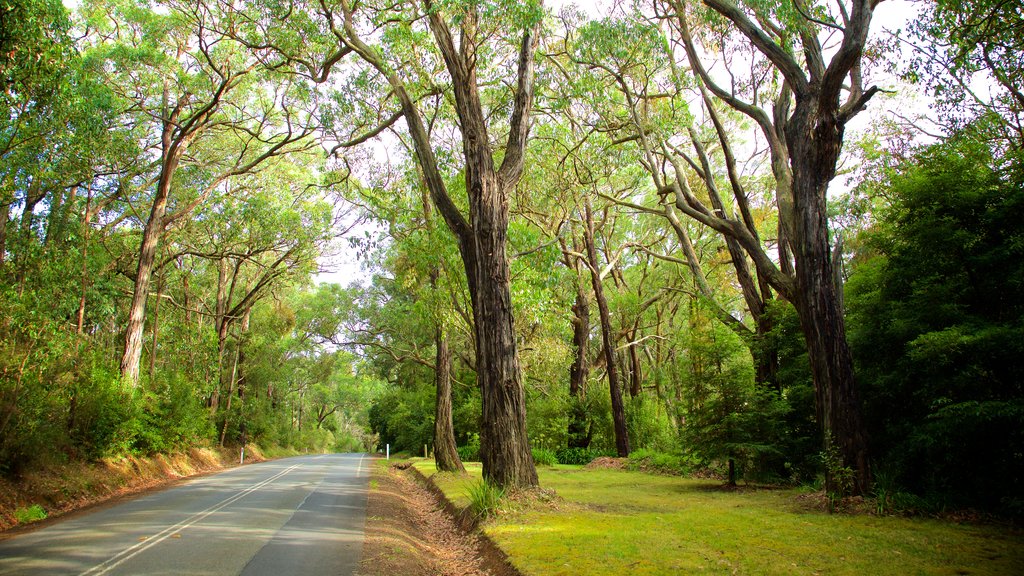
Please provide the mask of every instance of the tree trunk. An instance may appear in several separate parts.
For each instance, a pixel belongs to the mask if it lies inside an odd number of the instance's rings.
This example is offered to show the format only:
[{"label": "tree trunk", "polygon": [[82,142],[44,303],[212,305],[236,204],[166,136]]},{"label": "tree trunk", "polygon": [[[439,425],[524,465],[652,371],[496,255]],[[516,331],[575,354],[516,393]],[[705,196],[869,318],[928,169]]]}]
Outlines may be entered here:
[{"label": "tree trunk", "polygon": [[[630,397],[635,398],[641,394],[643,382],[643,376],[637,344],[631,344],[628,349],[630,369]],[[631,342],[635,342],[637,338],[638,327],[635,323],[629,335]]]},{"label": "tree trunk", "polygon": [[[87,195],[82,230],[82,245],[81,288],[77,314],[76,331],[77,334],[82,334],[84,330],[84,322],[85,316],[87,291],[90,281],[88,273],[88,257],[90,244],[91,230],[91,211],[92,189],[91,186],[87,189]],[[2,254],[2,246],[0,246],[0,254]]]},{"label": "tree trunk", "polygon": [[[790,245],[794,252],[796,285],[794,302],[807,343],[815,390],[817,415],[824,434],[824,449],[838,451],[844,466],[854,471],[853,494],[864,494],[869,490],[871,482],[866,433],[862,424],[852,359],[845,335],[845,322],[833,271],[826,208],[827,183],[833,178],[842,140],[843,128],[833,118],[823,117],[814,102],[799,101],[793,116],[787,124],[787,134],[792,152],[794,216]],[[833,470],[826,470],[826,488],[832,491],[843,487],[836,486]],[[813,134],[813,138],[803,138],[801,134]]]},{"label": "tree trunk", "polygon": [[606,299],[604,295],[595,246],[593,214],[588,197],[585,203],[585,216],[586,220],[585,241],[590,268],[593,289],[598,306],[606,364],[606,369],[609,385],[616,446],[616,450],[619,457],[628,457],[630,449],[622,392],[616,365],[614,342],[610,314]]},{"label": "tree trunk", "polygon": [[5,260],[7,232],[8,223],[10,218],[10,203],[0,203],[0,271],[4,268]]},{"label": "tree trunk", "polygon": [[458,455],[454,434],[452,416],[451,356],[443,330],[440,326],[436,329],[435,338],[436,349],[435,370],[436,398],[434,445],[435,464],[439,471],[454,472],[464,472],[465,469]]},{"label": "tree trunk", "polygon": [[158,189],[158,193],[154,201],[150,216],[144,228],[140,248],[132,300],[129,310],[123,353],[120,365],[120,371],[124,384],[131,388],[138,386],[143,340],[146,302],[158,243],[163,230],[163,218],[166,210],[167,196],[170,186],[169,180],[162,177]]},{"label": "tree trunk", "polygon": [[[183,140],[173,140],[181,107],[177,107],[163,122],[161,171],[157,184],[150,215],[145,224],[139,250],[139,255],[132,300],[127,321],[124,347],[120,367],[121,381],[132,389],[138,385],[144,331],[145,311],[151,276],[158,244],[164,230],[166,210],[174,172],[185,150]],[[167,99],[165,84],[165,104]]]},{"label": "tree trunk", "polygon": [[157,283],[157,298],[154,307],[152,332],[151,337],[151,350],[148,369],[150,381],[152,381],[155,375],[159,329],[159,317],[160,305],[162,297],[164,280],[162,274]]},{"label": "tree trunk", "polygon": [[223,387],[224,357],[226,352],[229,324],[227,316],[229,294],[228,293],[228,263],[226,258],[221,258],[218,262],[218,279],[214,323],[217,331],[218,345],[216,377],[216,383],[210,398],[210,416],[215,416],[219,406],[221,391]]},{"label": "tree trunk", "polygon": [[586,382],[589,371],[589,365],[587,360],[590,327],[589,320],[589,302],[585,291],[582,286],[577,286],[576,301],[572,308],[573,312],[573,336],[574,352],[573,361],[570,367],[570,397],[571,401],[567,434],[567,447],[572,448],[588,448],[591,440],[586,409],[583,403],[586,392]]},{"label": "tree trunk", "polygon": [[540,30],[539,21],[523,35],[507,143],[500,168],[497,168],[487,129],[487,117],[480,98],[476,71],[478,38],[476,5],[471,3],[458,14],[461,36],[458,49],[441,10],[426,2],[429,26],[452,79],[452,88],[461,131],[469,212],[468,221],[448,194],[422,117],[400,78],[382,61],[378,54],[356,37],[353,28],[346,28],[347,38],[357,52],[387,77],[402,107],[425,182],[433,202],[458,241],[473,305],[477,379],[482,398],[481,447],[484,480],[505,488],[528,488],[539,483],[526,432],[525,395],[520,375],[509,284],[509,267],[506,250],[510,195],[521,177],[534,89],[534,58]]},{"label": "tree trunk", "polygon": [[535,486],[538,480],[527,435],[525,396],[520,374],[510,290],[509,266],[506,254],[508,218],[508,192],[501,189],[495,177],[490,156],[473,156],[467,166],[467,182],[471,189],[471,215],[475,241],[474,258],[468,259],[464,256],[474,309],[477,375],[482,397],[481,450],[484,478],[500,486],[517,488]]}]

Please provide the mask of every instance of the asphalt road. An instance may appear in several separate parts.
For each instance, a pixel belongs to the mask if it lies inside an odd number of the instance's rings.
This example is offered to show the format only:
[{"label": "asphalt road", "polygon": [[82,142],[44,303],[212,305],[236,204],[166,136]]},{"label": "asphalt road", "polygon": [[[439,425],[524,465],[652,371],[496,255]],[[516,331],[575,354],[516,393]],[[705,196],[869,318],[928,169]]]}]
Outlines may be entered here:
[{"label": "asphalt road", "polygon": [[249,465],[208,476],[23,534],[0,542],[0,574],[65,575],[238,575],[346,575],[354,573],[361,556],[370,459],[360,453],[296,457]]}]

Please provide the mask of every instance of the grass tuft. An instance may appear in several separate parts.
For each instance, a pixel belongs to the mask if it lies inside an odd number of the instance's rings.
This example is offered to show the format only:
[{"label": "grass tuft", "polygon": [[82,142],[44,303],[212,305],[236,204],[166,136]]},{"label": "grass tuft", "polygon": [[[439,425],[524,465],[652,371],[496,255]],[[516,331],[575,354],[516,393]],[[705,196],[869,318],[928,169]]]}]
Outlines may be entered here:
[{"label": "grass tuft", "polygon": [[470,510],[475,518],[482,520],[496,515],[502,500],[505,494],[504,490],[482,479],[481,480],[468,486],[467,490],[470,502],[469,506]]},{"label": "grass tuft", "polygon": [[26,524],[47,518],[47,514],[43,507],[37,504],[24,508],[19,508],[15,510],[15,517],[19,525],[20,524]]}]

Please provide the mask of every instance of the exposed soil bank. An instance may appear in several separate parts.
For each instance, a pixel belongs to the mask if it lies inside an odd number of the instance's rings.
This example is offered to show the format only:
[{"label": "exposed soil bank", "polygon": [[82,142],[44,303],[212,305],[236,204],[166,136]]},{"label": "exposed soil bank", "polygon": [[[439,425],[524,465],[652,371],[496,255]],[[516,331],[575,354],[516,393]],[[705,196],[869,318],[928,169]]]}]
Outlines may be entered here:
[{"label": "exposed soil bank", "polygon": [[[130,457],[106,459],[96,462],[73,462],[52,464],[38,469],[28,470],[16,479],[0,479],[0,532],[0,536],[9,535],[13,527],[17,532],[24,526],[44,525],[46,521],[18,525],[18,510],[24,511],[33,506],[40,506],[49,520],[72,512],[169,484],[187,478],[217,471],[239,465],[240,449],[194,448],[184,453],[146,457]],[[245,463],[267,460],[267,456],[254,446],[247,446],[245,453]]]}]

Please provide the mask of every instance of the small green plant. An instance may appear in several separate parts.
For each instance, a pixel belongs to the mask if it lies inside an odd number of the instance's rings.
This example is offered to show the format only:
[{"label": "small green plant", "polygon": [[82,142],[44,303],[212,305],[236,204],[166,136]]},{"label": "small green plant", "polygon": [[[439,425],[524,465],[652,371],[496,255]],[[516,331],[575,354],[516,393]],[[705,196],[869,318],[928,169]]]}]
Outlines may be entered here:
[{"label": "small green plant", "polygon": [[556,454],[553,451],[541,448],[532,448],[532,456],[535,464],[545,466],[553,466],[558,462]]},{"label": "small green plant", "polygon": [[820,455],[826,474],[826,481],[825,486],[829,513],[834,512],[844,499],[852,493],[854,476],[854,472],[851,467],[842,465],[842,458],[836,445],[833,441]]},{"label": "small green plant", "polygon": [[481,480],[473,484],[469,485],[467,489],[470,500],[469,507],[474,517],[481,520],[490,517],[495,516],[502,499],[505,494],[504,490],[499,487],[484,480]]},{"label": "small green plant", "polygon": [[47,518],[47,513],[40,505],[36,504],[25,508],[20,508],[16,509],[15,514],[16,519],[19,524],[26,524]]}]

